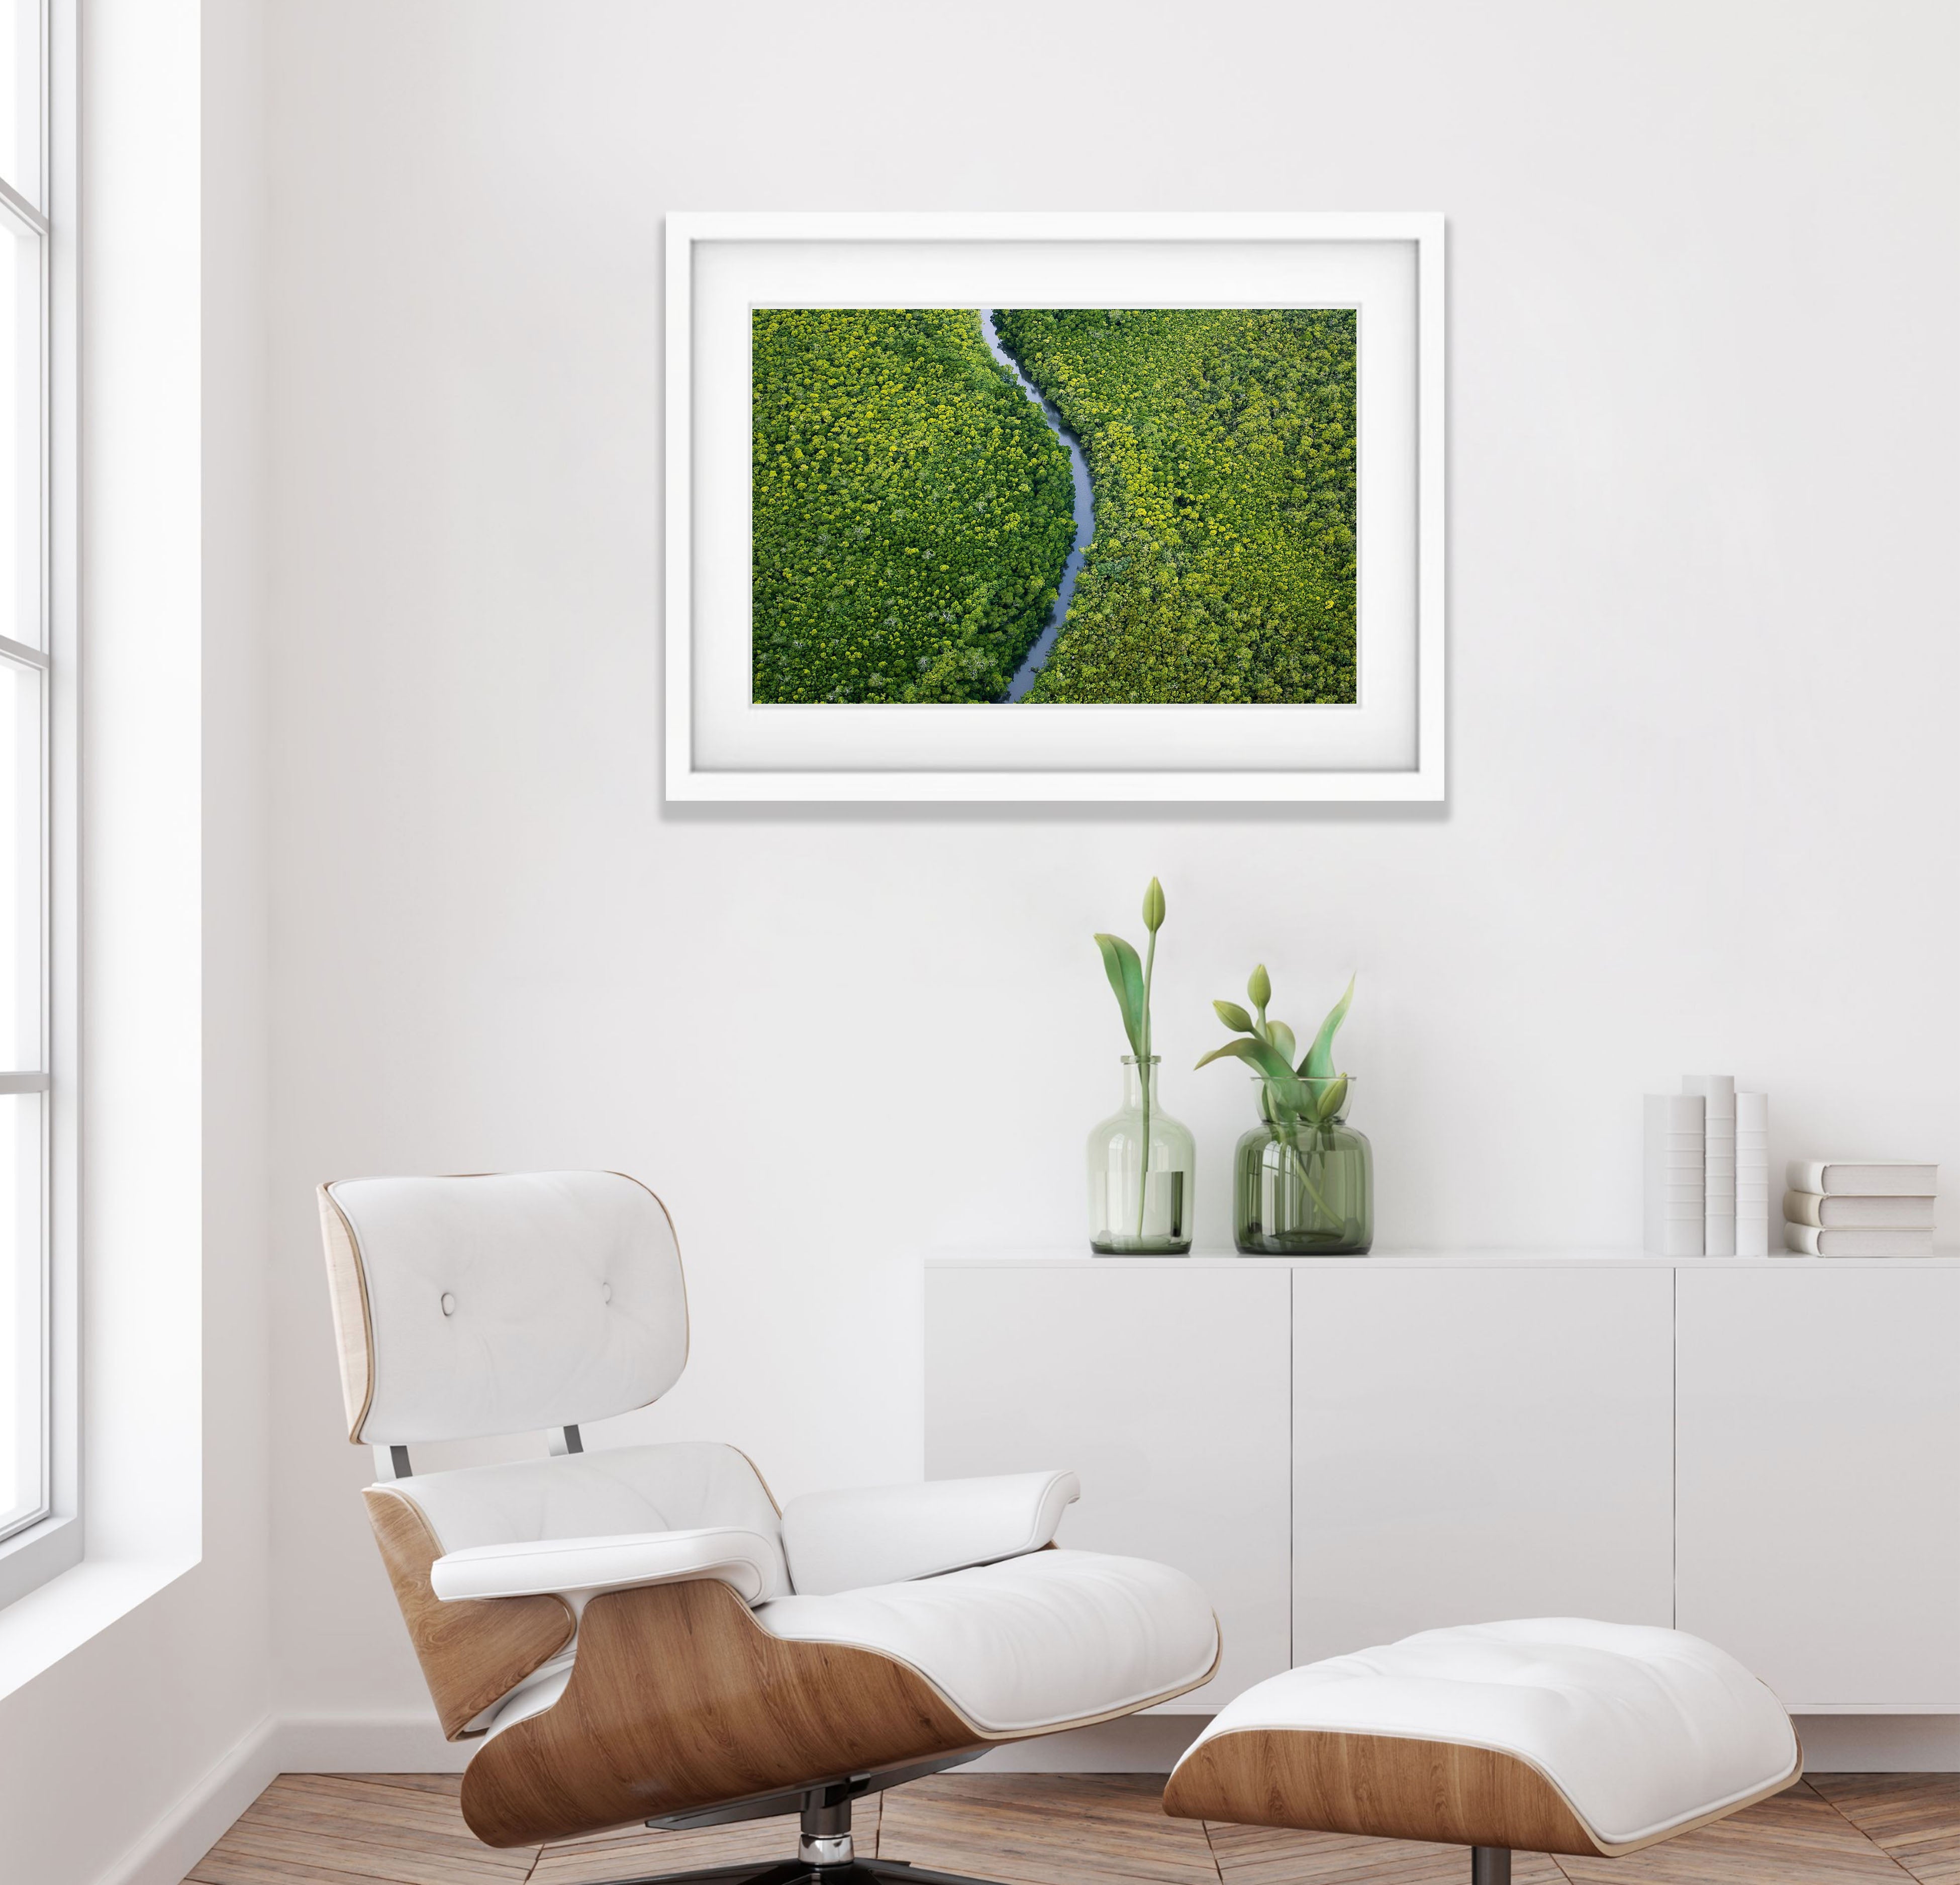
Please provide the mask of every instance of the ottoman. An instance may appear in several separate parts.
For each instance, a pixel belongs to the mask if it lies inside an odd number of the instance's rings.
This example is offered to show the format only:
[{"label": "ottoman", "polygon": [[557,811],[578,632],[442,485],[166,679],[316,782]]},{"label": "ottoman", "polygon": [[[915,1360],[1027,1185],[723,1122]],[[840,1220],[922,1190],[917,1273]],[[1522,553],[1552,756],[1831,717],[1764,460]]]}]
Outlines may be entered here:
[{"label": "ottoman", "polygon": [[1256,1685],[1223,1708],[1176,1766],[1163,1796],[1166,1812],[1177,1817],[1470,1845],[1475,1885],[1509,1885],[1511,1849],[1617,1857],[1669,1839],[1777,1793],[1800,1778],[1802,1753],[1788,1715],[1770,1690],[1726,1654],[1694,1636],[1665,1629],[1551,1618],[1427,1631],[1389,1645],[1304,1666]]}]

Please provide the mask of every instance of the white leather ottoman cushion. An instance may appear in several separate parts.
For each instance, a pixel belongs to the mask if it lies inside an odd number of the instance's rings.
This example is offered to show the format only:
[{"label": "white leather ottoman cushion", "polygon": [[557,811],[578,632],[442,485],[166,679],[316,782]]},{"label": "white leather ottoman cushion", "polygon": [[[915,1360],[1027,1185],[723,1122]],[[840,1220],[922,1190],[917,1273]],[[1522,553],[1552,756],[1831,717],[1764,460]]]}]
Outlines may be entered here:
[{"label": "white leather ottoman cushion", "polygon": [[829,1595],[791,1595],[758,1605],[754,1613],[764,1628],[784,1638],[846,1645],[879,1651],[910,1665],[933,1683],[966,1719],[988,1735],[1035,1732],[1132,1710],[1182,1692],[1207,1678],[1217,1661],[1217,1623],[1203,1591],[1184,1574],[1155,1562],[1080,1551],[1041,1550],[993,1565]]},{"label": "white leather ottoman cushion", "polygon": [[1487,1749],[1522,1760],[1549,1778],[1602,1848],[1643,1843],[1776,1790],[1800,1771],[1800,1750],[1787,1713],[1769,1689],[1727,1654],[1696,1637],[1666,1629],[1548,1618],[1427,1631],[1391,1645],[1305,1666],[1254,1686],[1222,1709],[1179,1764],[1219,1737],[1250,1731],[1297,1731],[1430,1740]]}]

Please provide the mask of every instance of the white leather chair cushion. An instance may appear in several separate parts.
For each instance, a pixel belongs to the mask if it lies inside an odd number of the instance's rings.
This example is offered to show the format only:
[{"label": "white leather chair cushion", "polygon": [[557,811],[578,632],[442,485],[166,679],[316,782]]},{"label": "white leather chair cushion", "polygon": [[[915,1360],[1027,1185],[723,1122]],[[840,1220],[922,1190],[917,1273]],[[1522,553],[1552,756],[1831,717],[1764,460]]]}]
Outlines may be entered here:
[{"label": "white leather chair cushion", "polygon": [[447,1555],[483,1547],[543,1541],[598,1542],[712,1528],[744,1533],[769,1553],[755,1598],[783,1595],[791,1589],[779,1544],[779,1521],[773,1501],[746,1457],[734,1447],[712,1443],[672,1443],[518,1461],[419,1475],[391,1482],[387,1489],[406,1495],[423,1512]]},{"label": "white leather chair cushion", "polygon": [[847,1645],[878,1651],[910,1665],[933,1683],[966,1719],[990,1735],[1037,1732],[1146,1706],[1203,1681],[1217,1660],[1217,1623],[1202,1590],[1183,1573],[1147,1560],[1056,1549],[935,1577],[823,1596],[796,1594],[760,1604],[755,1613],[763,1626],[783,1638]]},{"label": "white leather chair cushion", "polygon": [[359,1263],[371,1345],[371,1392],[355,1438],[385,1445],[535,1431],[606,1418],[655,1401],[679,1378],[687,1355],[688,1319],[678,1249],[663,1208],[644,1186],[616,1173],[560,1173],[345,1180],[326,1188],[351,1230]]},{"label": "white leather chair cushion", "polygon": [[1383,1647],[1309,1664],[1258,1683],[1225,1706],[1192,1746],[1247,1730],[1294,1730],[1407,1737],[1474,1746],[1513,1755],[1539,1769],[1555,1785],[1599,1845],[1609,1848],[1646,1840],[1761,1794],[1795,1773],[1801,1758],[1788,1715],[1768,1689],[1727,1654],[1693,1635],[1663,1629],[1552,1618],[1427,1631]]},{"label": "white leather chair cushion", "polygon": [[1067,1505],[1080,1498],[1080,1482],[1072,1472],[1054,1471],[826,1492],[792,1500],[783,1512],[782,1536],[794,1589],[800,1594],[827,1594],[929,1576],[1039,1550],[1052,1539]]},{"label": "white leather chair cushion", "polygon": [[431,1588],[444,1601],[538,1594],[593,1595],[606,1590],[706,1578],[727,1583],[751,1604],[780,1584],[781,1554],[775,1540],[746,1530],[711,1527],[648,1533],[529,1541],[470,1547],[438,1559],[430,1571]]}]

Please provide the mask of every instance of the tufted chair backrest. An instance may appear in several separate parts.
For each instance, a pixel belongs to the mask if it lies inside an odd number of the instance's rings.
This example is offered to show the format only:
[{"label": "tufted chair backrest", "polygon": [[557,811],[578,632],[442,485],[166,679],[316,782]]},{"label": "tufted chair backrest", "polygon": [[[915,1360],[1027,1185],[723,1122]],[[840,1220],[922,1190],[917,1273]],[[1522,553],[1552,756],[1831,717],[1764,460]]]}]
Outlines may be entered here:
[{"label": "tufted chair backrest", "polygon": [[345,1180],[321,1186],[319,1193],[350,1440],[390,1446],[523,1432],[599,1420],[655,1401],[677,1381],[686,1361],[689,1324],[679,1254],[670,1222],[657,1197],[637,1181],[614,1172],[568,1172]]}]

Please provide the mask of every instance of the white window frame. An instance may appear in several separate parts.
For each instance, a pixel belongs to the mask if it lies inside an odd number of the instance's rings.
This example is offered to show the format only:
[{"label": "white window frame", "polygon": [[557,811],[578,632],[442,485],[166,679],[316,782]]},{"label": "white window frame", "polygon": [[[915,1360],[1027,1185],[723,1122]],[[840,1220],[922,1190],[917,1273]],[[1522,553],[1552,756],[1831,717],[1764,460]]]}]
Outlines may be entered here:
[{"label": "white window frame", "polygon": [[0,1092],[40,1091],[46,1096],[43,1109],[43,1502],[40,1516],[18,1523],[0,1543],[0,1606],[9,1603],[79,1562],[83,1554],[77,1101],[78,768],[78,279],[76,244],[78,58],[75,0],[42,0],[41,180],[45,215],[0,182],[0,216],[36,231],[42,244],[41,429],[43,652],[8,642],[0,653],[43,670],[43,1040],[41,1072],[0,1071]]}]

